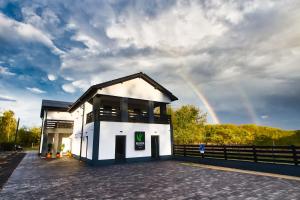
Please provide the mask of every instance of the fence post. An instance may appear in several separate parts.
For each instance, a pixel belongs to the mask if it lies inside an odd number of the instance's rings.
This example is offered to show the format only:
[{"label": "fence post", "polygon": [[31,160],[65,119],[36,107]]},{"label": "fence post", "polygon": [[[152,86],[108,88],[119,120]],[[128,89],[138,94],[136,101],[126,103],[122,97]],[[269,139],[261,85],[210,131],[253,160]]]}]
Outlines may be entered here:
[{"label": "fence post", "polygon": [[253,145],[253,154],[254,162],[257,162],[257,158],[256,149],[255,145]]},{"label": "fence post", "polygon": [[175,154],[175,144],[172,144],[172,155],[174,158]]},{"label": "fence post", "polygon": [[291,145],[292,150],[293,154],[294,164],[297,165],[298,165],[297,155],[295,146],[293,145]]},{"label": "fence post", "polygon": [[186,157],[186,145],[184,145],[184,157]]},{"label": "fence post", "polygon": [[224,159],[227,160],[227,154],[226,145],[223,146],[224,154]]}]

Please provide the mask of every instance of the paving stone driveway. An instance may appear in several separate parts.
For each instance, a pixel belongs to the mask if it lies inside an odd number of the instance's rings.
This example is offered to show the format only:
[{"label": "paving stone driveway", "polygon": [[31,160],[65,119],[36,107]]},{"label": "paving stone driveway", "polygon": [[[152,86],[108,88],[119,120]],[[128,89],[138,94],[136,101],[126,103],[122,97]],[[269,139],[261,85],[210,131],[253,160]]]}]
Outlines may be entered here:
[{"label": "paving stone driveway", "polygon": [[65,159],[49,161],[41,160],[33,153],[28,153],[5,185],[3,189],[0,193],[0,199],[234,199],[232,200],[241,199],[300,199],[300,181],[289,180],[234,172],[228,172],[196,167],[188,166],[176,161],[170,161],[152,162],[131,164],[115,165],[103,167],[89,167],[78,161],[73,159]]}]

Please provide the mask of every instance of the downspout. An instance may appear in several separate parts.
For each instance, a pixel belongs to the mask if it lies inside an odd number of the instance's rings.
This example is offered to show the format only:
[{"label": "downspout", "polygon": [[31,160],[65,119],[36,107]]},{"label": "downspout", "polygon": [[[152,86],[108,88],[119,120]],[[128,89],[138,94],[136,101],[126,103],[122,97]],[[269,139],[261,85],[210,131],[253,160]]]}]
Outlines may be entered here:
[{"label": "downspout", "polygon": [[84,124],[85,110],[85,103],[83,103],[83,107],[82,122],[81,136],[80,147],[80,153],[79,160],[81,160],[82,156],[82,146],[83,136]]},{"label": "downspout", "polygon": [[[42,153],[43,139],[43,134],[44,130],[43,132],[44,126],[44,116],[43,116],[42,121],[41,131],[40,136],[40,142],[39,151],[39,155],[43,154]],[[44,111],[43,115],[46,114],[45,113]]]},{"label": "downspout", "polygon": [[[42,155],[43,151],[44,148],[48,148],[44,146],[45,140],[44,142],[45,138],[45,135],[44,137],[45,131],[45,123],[47,119],[47,111],[44,111],[43,119],[42,124],[41,132],[40,147],[40,155]],[[47,142],[46,145],[47,147]]]}]

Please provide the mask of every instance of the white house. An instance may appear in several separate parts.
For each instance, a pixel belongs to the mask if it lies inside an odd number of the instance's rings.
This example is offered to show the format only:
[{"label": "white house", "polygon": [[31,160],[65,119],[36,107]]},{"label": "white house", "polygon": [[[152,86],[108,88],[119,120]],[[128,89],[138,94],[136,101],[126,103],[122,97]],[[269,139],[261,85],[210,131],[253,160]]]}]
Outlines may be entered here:
[{"label": "white house", "polygon": [[172,154],[172,145],[173,137],[172,132],[171,119],[167,112],[167,105],[178,99],[173,94],[144,73],[138,73],[92,86],[74,103],[55,101],[43,100],[41,111],[41,117],[43,120],[40,153],[45,154],[48,150],[48,144],[53,143],[52,151],[59,151],[61,144],[64,144],[64,151],[70,150],[74,156],[91,164],[96,165],[107,164],[124,161],[128,162],[133,161],[157,159],[168,159]]}]

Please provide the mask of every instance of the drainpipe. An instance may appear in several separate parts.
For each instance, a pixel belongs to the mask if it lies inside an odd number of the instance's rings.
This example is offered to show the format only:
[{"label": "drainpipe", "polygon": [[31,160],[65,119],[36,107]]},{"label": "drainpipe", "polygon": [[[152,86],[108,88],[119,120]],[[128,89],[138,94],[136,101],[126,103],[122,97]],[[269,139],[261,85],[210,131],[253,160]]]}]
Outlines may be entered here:
[{"label": "drainpipe", "polygon": [[79,160],[81,160],[82,156],[82,145],[83,137],[84,123],[85,109],[85,103],[83,103],[83,107],[82,110],[83,108],[82,121],[82,125],[81,134],[80,149],[80,153]]}]

